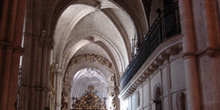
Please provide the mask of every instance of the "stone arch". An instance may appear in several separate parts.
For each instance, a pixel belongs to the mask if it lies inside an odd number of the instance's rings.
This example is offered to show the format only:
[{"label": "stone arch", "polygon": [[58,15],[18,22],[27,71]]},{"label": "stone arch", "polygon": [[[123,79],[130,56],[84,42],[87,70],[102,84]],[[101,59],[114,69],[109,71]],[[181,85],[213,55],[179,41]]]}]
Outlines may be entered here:
[{"label": "stone arch", "polygon": [[[73,70],[71,72],[71,73],[75,73],[81,69],[84,68],[89,67],[96,68],[102,72],[103,73],[108,73],[103,75],[105,76],[107,80],[108,78],[116,75],[116,71],[112,63],[107,59],[101,56],[92,54],[85,54],[83,55],[76,56],[72,58],[70,63],[69,63],[67,71]],[[74,74],[70,74],[69,77],[70,78],[74,76]],[[74,68],[74,70],[71,69]],[[82,65],[84,66],[79,66]],[[116,81],[118,80],[113,80]],[[108,82],[111,83],[113,82]]]},{"label": "stone arch", "polygon": [[[111,21],[114,20],[110,18],[108,14],[104,13],[103,18],[107,18],[110,22],[109,24],[113,24],[114,27],[115,25],[115,33],[113,34],[107,34],[107,37],[106,37],[105,33],[99,33],[99,32],[88,35],[87,30],[78,32],[79,31],[78,29],[77,34],[72,34],[74,35],[70,37],[74,39],[65,39],[71,41],[71,42],[62,42],[62,41],[64,37],[68,37],[70,36],[65,36],[65,34],[60,34],[60,36],[58,36],[63,38],[58,40],[62,40],[61,41],[61,46],[64,45],[61,49],[56,49],[56,45],[54,47],[54,51],[60,53],[65,52],[63,56],[59,55],[60,59],[64,59],[64,61],[59,61],[59,57],[57,61],[56,54],[55,57],[55,62],[59,65],[59,69],[62,69],[62,80],[64,77],[66,72],[68,72],[70,68],[69,67],[70,59],[74,58],[75,53],[71,54],[72,51],[66,52],[64,48],[73,49],[71,46],[73,46],[82,39],[82,38],[77,38],[75,39],[75,36],[81,36],[81,34],[86,34],[89,36],[83,36],[83,39],[84,40],[89,44],[90,43],[94,43],[100,46],[101,47],[103,46],[104,51],[111,57],[111,62],[114,68],[114,72],[107,72],[111,75],[108,75],[112,77],[116,80],[113,83],[114,86],[117,85],[116,89],[119,85],[120,77],[121,74],[125,69],[131,58],[130,54],[128,50],[130,48],[128,43],[131,43],[128,41],[124,41],[130,38],[130,36],[125,36],[127,35],[123,33],[124,30],[129,31],[128,29],[129,29],[127,25],[120,27],[120,25],[116,25],[115,23],[120,23],[123,21],[127,21],[123,19],[120,19],[122,21],[117,21],[119,19],[114,19],[115,21]],[[57,5],[53,8],[56,10],[54,10],[52,15],[50,27],[51,27],[49,33],[50,37],[55,36],[56,29],[55,31],[55,29],[59,22],[60,18],[67,8],[73,4],[73,5],[77,4],[83,4],[83,6],[87,6],[90,8],[94,8],[94,11],[99,6],[97,2],[94,0],[90,1],[86,0],[68,0],[66,1],[61,1],[63,2],[57,1],[56,3]],[[76,71],[82,68],[89,67],[99,67],[88,61],[84,61],[88,64],[82,63],[73,65],[76,66],[74,67],[79,66],[73,71]],[[112,5],[105,5],[111,7],[109,8],[113,8],[110,6],[114,6],[118,9],[124,13],[125,13],[126,17],[130,18],[127,14],[122,8],[117,5],[112,4],[113,1],[107,1],[112,3],[110,4]],[[134,24],[132,24],[133,22],[131,18],[130,20],[130,21],[132,25],[132,30],[134,26],[134,33],[136,36],[136,29]],[[91,41],[87,39],[86,39],[87,37],[98,38],[100,39],[98,40]],[[60,42],[56,42],[57,41],[56,37],[54,37],[55,41],[55,45],[56,44],[58,44],[58,48]],[[79,19],[84,18],[85,21],[86,17],[92,17],[90,16],[85,15],[85,17],[77,18]],[[102,69],[106,71],[105,66],[102,66]],[[83,25],[84,20],[79,20]],[[118,38],[121,40],[116,40],[112,38]],[[119,30],[118,27],[123,28],[122,30]],[[107,40],[103,38],[109,38],[111,40]],[[89,14],[87,15],[92,15],[92,13],[88,12]],[[72,42],[73,40],[76,43],[71,44]],[[98,16],[96,17],[102,18],[102,16]],[[118,16],[123,18],[124,16],[125,15],[121,16]],[[79,51],[79,48],[83,48],[83,46],[82,46],[78,48]],[[80,22],[79,24],[79,28],[81,26]],[[84,66],[79,67],[80,64]],[[70,54],[71,55],[67,55],[66,53]],[[67,27],[72,27],[68,25]],[[97,28],[101,30],[103,29],[99,28]],[[125,49],[124,49],[124,45],[126,47]],[[124,38],[124,37],[128,37],[129,38]],[[124,50],[126,49],[127,49],[125,52]],[[77,51],[76,49],[75,54]],[[100,63],[95,62],[98,64]],[[118,12],[117,15],[119,15]],[[77,25],[76,28],[78,28]],[[113,54],[112,56],[110,55]]]},{"label": "stone arch", "polygon": [[[117,37],[121,38],[122,42],[122,44],[121,42],[122,46],[116,46],[118,47],[116,48],[112,46],[111,48],[115,48],[114,49],[118,56],[113,56],[116,57],[120,57],[118,58],[122,61],[119,62],[123,62],[119,65],[116,65],[121,68],[119,72],[119,73],[123,73],[122,72],[126,67],[126,66],[131,58],[131,53],[130,48],[132,48],[128,45],[130,45],[127,40],[128,38],[127,39],[123,37],[127,37],[123,35],[120,34],[124,33],[118,30],[117,31],[119,32],[115,34],[117,34],[119,33],[120,35],[119,36],[117,35]],[[110,17],[105,14],[107,13],[104,13],[110,22],[113,23],[113,25],[116,26],[114,23],[115,22],[112,22],[112,19],[108,18]],[[56,61],[59,65],[61,62],[59,58],[55,58],[57,59]],[[59,68],[65,69],[66,67],[66,66],[62,64],[60,65],[61,67]],[[62,57],[62,53],[61,51],[61,55],[58,54],[57,56],[61,58]],[[60,48],[60,45],[58,49],[61,50],[65,48]],[[120,47],[120,51],[119,51],[116,49]],[[121,52],[122,50],[126,50],[126,52]],[[110,44],[112,43],[110,42],[106,41]],[[55,53],[57,49],[56,50],[56,45],[55,48]],[[118,29],[117,27],[114,28]],[[129,39],[131,37],[130,35]],[[121,27],[124,28],[126,27]],[[57,42],[55,42],[56,43],[57,45]],[[67,62],[69,61],[64,61]],[[95,34],[97,33],[93,33]],[[62,36],[61,34],[60,36]],[[94,35],[96,36],[98,35]],[[56,41],[56,39],[54,40]],[[104,40],[106,40],[105,38]],[[113,52],[112,50],[111,52]],[[124,48],[126,49],[123,49]]]},{"label": "stone arch", "polygon": [[177,94],[176,99],[177,106],[177,110],[186,110],[186,96],[184,92],[181,92]]},{"label": "stone arch", "polygon": [[155,85],[154,90],[154,95],[153,98],[154,96],[153,101],[155,104],[155,110],[162,110],[162,91],[161,86],[162,85],[159,84]]},{"label": "stone arch", "polygon": [[[80,37],[84,38],[78,41],[75,41],[71,43],[65,47],[66,49],[64,52],[65,55],[63,60],[65,60],[66,61],[59,61],[59,64],[60,62],[62,66],[61,67],[65,69],[70,61],[71,60],[67,60],[68,59],[72,59],[70,58],[74,57],[74,53],[71,54],[69,58],[67,58],[67,54],[69,54],[66,50],[68,49],[66,48],[70,48],[68,50],[72,49],[73,50],[75,46],[76,48],[78,43],[79,44],[81,42],[84,44],[82,45],[76,50],[74,51],[76,52],[82,47],[90,43],[94,43],[98,45],[104,49],[107,53],[111,59],[113,65],[116,71],[116,73],[118,73],[120,74],[116,76],[119,77],[120,77],[122,71],[125,70],[125,63],[129,61],[127,61],[125,62],[122,55],[121,54],[120,52],[119,54],[119,49],[116,47],[114,45],[110,40],[105,38],[106,36],[96,33],[86,33],[88,34],[82,35],[78,38],[82,38]],[[88,36],[90,36],[88,35],[92,34],[92,37],[89,38],[97,39],[98,40],[92,41],[90,41]],[[84,36],[86,37],[83,37]],[[101,39],[103,40],[100,40]],[[114,53],[116,54],[113,54]],[[67,63],[64,63],[65,62]]]},{"label": "stone arch", "polygon": [[[72,78],[76,72],[84,68],[95,68],[101,71],[105,77],[108,83],[107,91],[108,97],[109,97],[109,94],[113,94],[116,95],[115,92],[109,91],[110,90],[114,90],[115,86],[115,81],[117,81],[115,77],[116,72],[111,62],[107,59],[101,56],[92,54],[84,54],[82,55],[76,56],[72,58],[71,62],[69,63],[67,71],[70,75],[69,74],[69,78]],[[112,101],[113,100],[117,100],[112,96],[111,95],[107,102],[110,103],[107,105],[112,104],[114,105],[114,101]],[[73,79],[72,81],[69,82],[73,82]]]}]

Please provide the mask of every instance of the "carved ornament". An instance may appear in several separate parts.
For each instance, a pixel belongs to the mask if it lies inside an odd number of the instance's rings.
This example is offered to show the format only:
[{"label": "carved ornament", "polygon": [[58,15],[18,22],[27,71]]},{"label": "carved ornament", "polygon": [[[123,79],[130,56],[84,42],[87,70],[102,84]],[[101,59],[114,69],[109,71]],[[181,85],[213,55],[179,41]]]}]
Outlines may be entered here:
[{"label": "carved ornament", "polygon": [[87,61],[91,63],[95,63],[95,62],[100,64],[107,68],[108,68],[108,69],[111,73],[115,73],[115,70],[111,62],[107,59],[101,56],[92,54],[83,54],[85,55],[80,55],[73,58],[72,59],[71,65],[72,64],[79,64],[79,63]]}]

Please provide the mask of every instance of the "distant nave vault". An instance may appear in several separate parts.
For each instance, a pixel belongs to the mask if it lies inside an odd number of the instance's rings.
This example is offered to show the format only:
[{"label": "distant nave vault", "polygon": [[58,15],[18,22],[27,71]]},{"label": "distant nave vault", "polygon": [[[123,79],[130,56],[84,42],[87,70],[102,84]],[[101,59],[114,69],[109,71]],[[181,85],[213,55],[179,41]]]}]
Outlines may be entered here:
[{"label": "distant nave vault", "polygon": [[220,58],[220,0],[37,0],[2,0],[0,3],[0,62],[0,110],[220,110],[220,76],[219,72]]}]

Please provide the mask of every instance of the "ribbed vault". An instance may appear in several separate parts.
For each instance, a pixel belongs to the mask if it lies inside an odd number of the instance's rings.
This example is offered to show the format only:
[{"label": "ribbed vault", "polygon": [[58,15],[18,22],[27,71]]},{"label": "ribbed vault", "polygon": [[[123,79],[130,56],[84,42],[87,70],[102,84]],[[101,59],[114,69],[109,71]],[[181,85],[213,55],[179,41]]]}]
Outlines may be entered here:
[{"label": "ribbed vault", "polygon": [[[121,75],[129,63],[131,59],[132,47],[134,44],[133,39],[136,38],[136,29],[131,19],[125,11],[117,5],[107,0],[81,0],[76,2],[75,2],[67,7],[60,16],[55,29],[54,38],[55,44],[53,52],[53,58],[59,69],[62,73],[63,77],[68,76],[64,74],[68,72],[69,85],[73,88],[71,92],[71,97],[79,97],[83,95],[88,85],[93,85],[98,89],[97,92],[100,97],[108,97],[108,95],[115,87],[119,87],[119,80]],[[105,90],[99,90],[98,88],[105,88]],[[110,101],[114,99],[109,98]],[[111,81],[108,81],[110,77]],[[107,92],[107,87],[109,91]]]},{"label": "ribbed vault", "polygon": [[[132,39],[135,37],[136,33],[134,25],[129,16],[121,9],[114,4],[106,0],[100,1],[95,3],[98,3],[93,7],[94,3],[91,3],[93,5],[88,5],[89,3],[85,3],[73,4],[68,7],[63,13],[60,17],[57,24],[55,32],[55,45],[54,49],[56,62],[59,63],[60,68],[66,68],[70,60],[79,49],[86,45],[90,43],[95,43],[103,48],[108,54],[102,57],[110,58],[113,62],[116,67],[118,72],[121,73],[125,69],[128,64],[131,57],[131,47]],[[89,42],[83,41],[82,43],[82,39],[87,40]]]}]

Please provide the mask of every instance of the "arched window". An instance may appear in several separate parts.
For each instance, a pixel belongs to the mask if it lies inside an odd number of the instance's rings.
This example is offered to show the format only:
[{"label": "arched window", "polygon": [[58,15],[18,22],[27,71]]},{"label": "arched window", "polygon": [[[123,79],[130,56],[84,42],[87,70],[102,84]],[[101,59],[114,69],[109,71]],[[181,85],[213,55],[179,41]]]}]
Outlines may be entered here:
[{"label": "arched window", "polygon": [[153,101],[155,104],[155,106],[156,110],[162,110],[162,106],[161,97],[161,91],[159,87],[157,87],[156,92],[155,100]]},{"label": "arched window", "polygon": [[185,95],[182,91],[181,93],[178,93],[177,96],[177,106],[178,110],[186,110],[185,102],[186,98],[185,100]]}]

